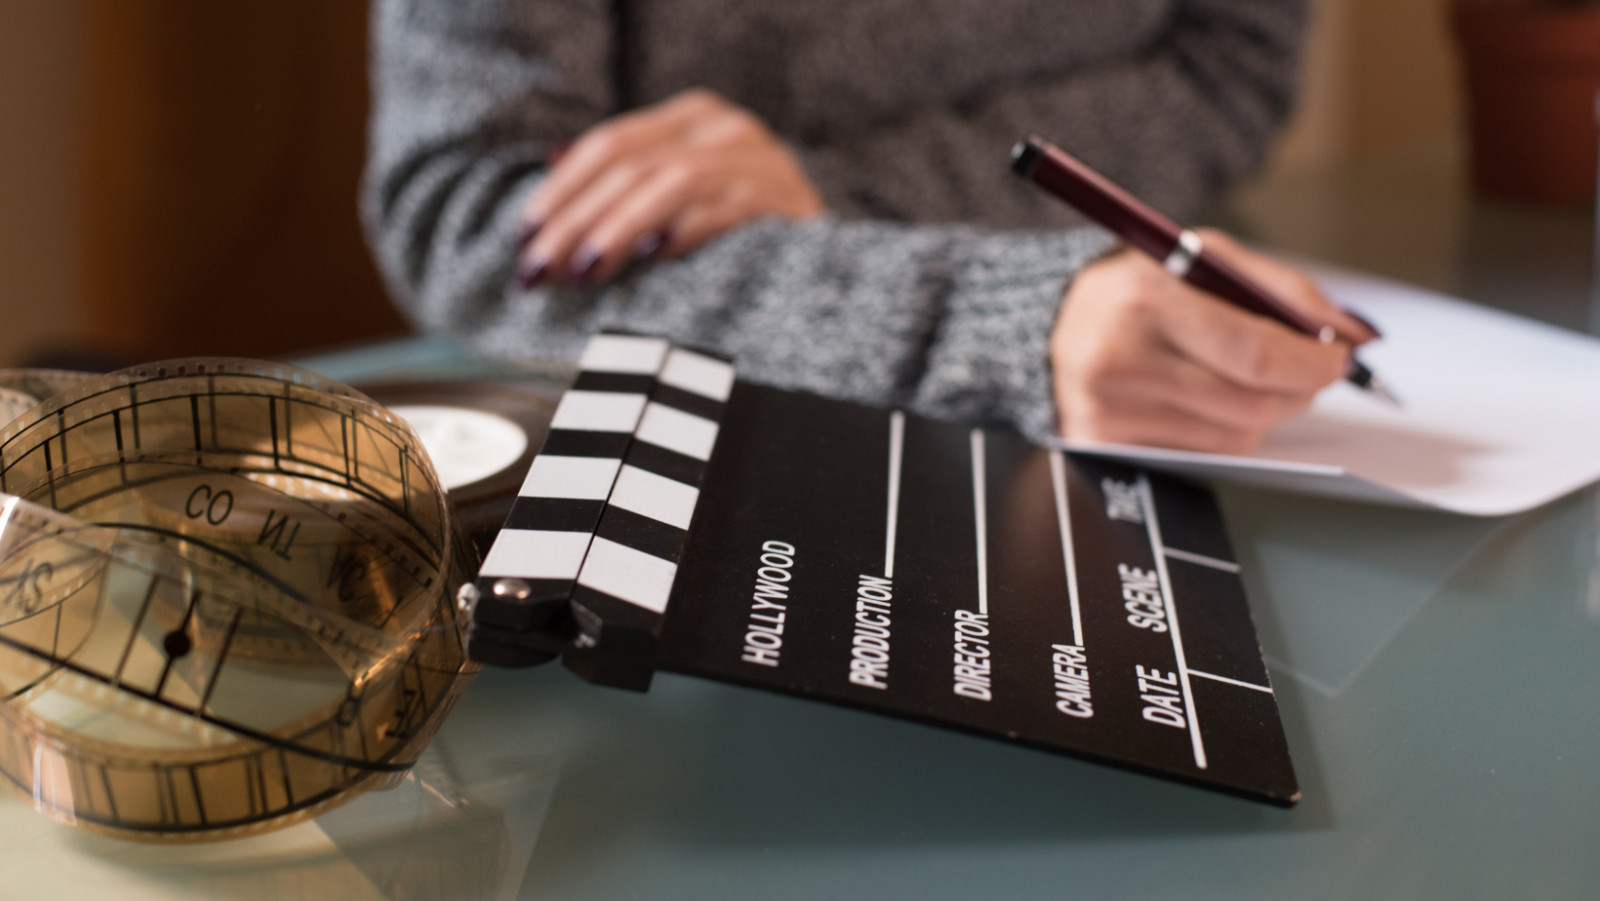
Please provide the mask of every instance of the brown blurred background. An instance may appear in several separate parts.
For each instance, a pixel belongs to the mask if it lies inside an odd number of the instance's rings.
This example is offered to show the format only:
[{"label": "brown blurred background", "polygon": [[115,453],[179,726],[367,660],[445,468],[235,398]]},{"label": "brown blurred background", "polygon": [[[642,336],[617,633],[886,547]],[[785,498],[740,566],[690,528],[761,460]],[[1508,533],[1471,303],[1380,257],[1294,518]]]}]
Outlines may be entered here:
[{"label": "brown blurred background", "polygon": [[[365,127],[366,7],[355,0],[0,0],[0,366],[74,355],[109,364],[197,353],[278,357],[405,331],[386,298],[363,244],[355,213]],[[1318,0],[1301,104],[1267,171],[1219,210],[1216,221],[1273,244],[1365,266],[1446,290],[1462,289],[1462,260],[1472,256],[1473,203],[1465,186],[1460,82],[1445,0]],[[1556,220],[1581,259],[1564,264],[1587,277],[1588,210],[1531,213],[1536,225]]]},{"label": "brown blurred background", "polygon": [[366,7],[352,0],[281,0],[215,3],[202,0],[0,0],[0,332],[0,366],[65,352],[86,353],[113,363],[200,353],[273,357],[406,330],[369,261],[356,216],[356,188],[363,160],[366,108]]}]

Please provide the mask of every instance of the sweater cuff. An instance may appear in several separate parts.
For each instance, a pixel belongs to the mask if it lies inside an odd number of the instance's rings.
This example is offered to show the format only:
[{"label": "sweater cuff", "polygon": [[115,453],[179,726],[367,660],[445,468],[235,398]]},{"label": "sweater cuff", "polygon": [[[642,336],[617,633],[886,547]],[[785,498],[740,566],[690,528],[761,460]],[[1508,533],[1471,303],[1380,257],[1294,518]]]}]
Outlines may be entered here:
[{"label": "sweater cuff", "polygon": [[974,422],[1012,425],[1034,442],[1057,436],[1048,342],[1066,290],[1080,270],[1117,247],[1112,235],[1095,227],[1062,232],[988,235],[960,243],[943,319],[929,353],[927,369],[910,407]]}]

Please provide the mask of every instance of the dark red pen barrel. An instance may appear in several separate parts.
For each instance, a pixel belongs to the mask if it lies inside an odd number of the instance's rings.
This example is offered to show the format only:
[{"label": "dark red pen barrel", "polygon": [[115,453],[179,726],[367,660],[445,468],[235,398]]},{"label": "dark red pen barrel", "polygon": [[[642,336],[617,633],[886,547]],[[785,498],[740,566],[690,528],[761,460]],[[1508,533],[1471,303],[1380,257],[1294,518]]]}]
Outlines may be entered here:
[{"label": "dark red pen barrel", "polygon": [[1194,287],[1227,300],[1253,313],[1282,322],[1309,336],[1319,335],[1321,326],[1293,308],[1271,296],[1258,285],[1208,250],[1201,251],[1184,279]]},{"label": "dark red pen barrel", "polygon": [[1053,195],[1066,202],[1088,218],[1116,234],[1126,243],[1158,259],[1165,258],[1177,244],[1181,230],[1178,225],[1142,203],[1122,189],[1078,161],[1053,147],[1030,141],[1019,144],[1013,152],[1013,169]]}]

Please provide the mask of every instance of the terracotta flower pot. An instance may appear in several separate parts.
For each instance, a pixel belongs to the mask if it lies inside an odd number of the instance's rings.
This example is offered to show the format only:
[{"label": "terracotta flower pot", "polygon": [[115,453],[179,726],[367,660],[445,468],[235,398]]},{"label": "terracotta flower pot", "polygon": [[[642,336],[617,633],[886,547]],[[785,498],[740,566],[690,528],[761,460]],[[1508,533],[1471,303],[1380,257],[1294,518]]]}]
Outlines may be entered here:
[{"label": "terracotta flower pot", "polygon": [[1506,4],[1458,2],[1454,6],[1454,26],[1461,45],[1467,93],[1472,170],[1475,186],[1486,195],[1510,200],[1575,204],[1593,198],[1596,189],[1597,151],[1596,97],[1600,89],[1600,9],[1539,2]]}]

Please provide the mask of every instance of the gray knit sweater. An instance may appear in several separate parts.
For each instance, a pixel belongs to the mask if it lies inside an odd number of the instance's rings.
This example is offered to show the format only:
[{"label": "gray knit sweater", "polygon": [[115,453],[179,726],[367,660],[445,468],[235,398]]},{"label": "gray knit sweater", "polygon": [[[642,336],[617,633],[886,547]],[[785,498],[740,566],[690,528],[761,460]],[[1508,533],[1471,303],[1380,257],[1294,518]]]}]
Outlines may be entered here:
[{"label": "gray knit sweater", "polygon": [[[733,354],[742,377],[947,418],[1013,426],[1037,437],[1054,431],[1046,342],[1064,290],[1075,272],[1107,248],[1109,239],[1009,174],[1007,152],[1014,139],[1034,131],[1056,141],[1174,216],[1187,217],[1256,164],[1291,98],[1304,0],[376,0],[374,16],[374,114],[362,208],[372,245],[396,299],[420,327],[460,334],[491,354],[569,356],[601,325],[655,333]],[[635,267],[606,287],[518,289],[512,282],[519,208],[542,177],[546,152],[606,117],[693,86],[705,86],[754,111],[794,148],[831,212],[808,224],[765,220],[727,233],[682,260]]]}]

